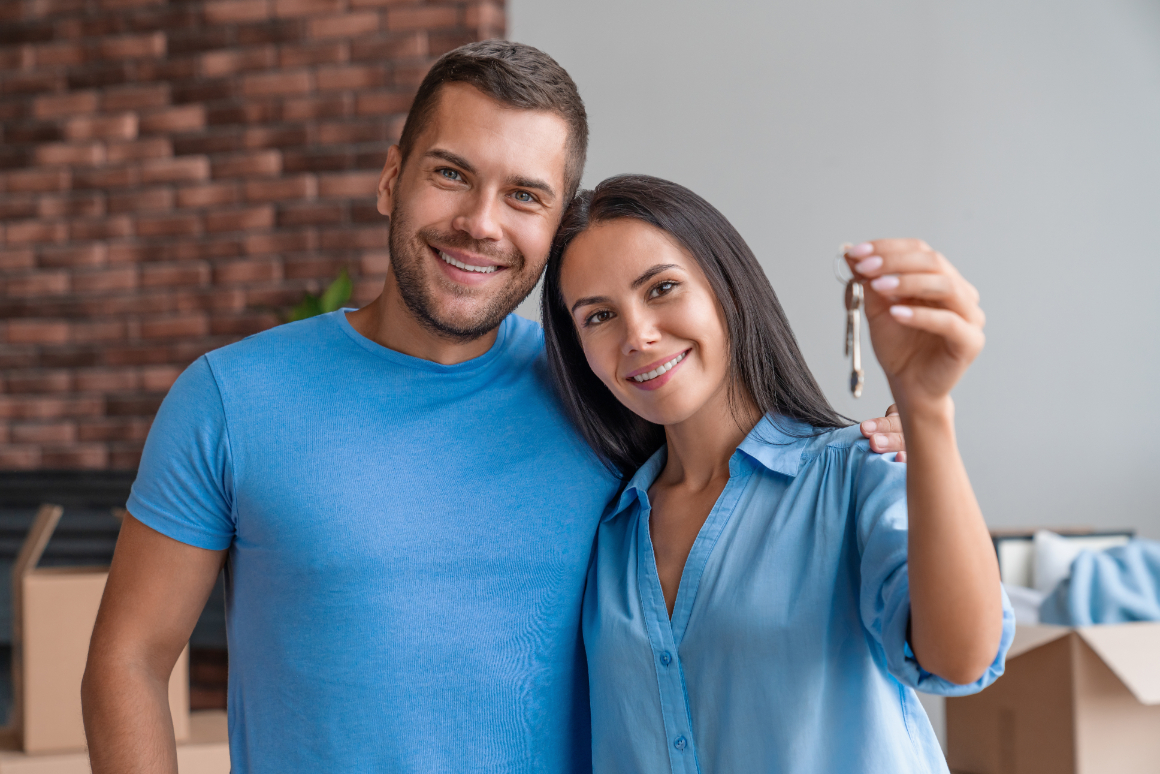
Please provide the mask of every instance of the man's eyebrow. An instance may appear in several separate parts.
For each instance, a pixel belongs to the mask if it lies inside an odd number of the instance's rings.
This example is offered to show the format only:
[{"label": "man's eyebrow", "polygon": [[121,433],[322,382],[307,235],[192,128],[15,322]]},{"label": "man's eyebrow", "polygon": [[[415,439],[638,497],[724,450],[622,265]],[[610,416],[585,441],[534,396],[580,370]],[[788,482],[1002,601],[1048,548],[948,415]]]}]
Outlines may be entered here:
[{"label": "man's eyebrow", "polygon": [[546,194],[548,198],[555,198],[556,194],[553,188],[546,182],[536,179],[516,175],[508,178],[507,182],[509,186],[531,189],[540,191]]},{"label": "man's eyebrow", "polygon": [[476,170],[472,164],[464,158],[450,151],[438,148],[428,150],[425,154],[426,157],[439,159],[455,165],[461,168],[468,173],[475,174]]},{"label": "man's eyebrow", "polygon": [[579,299],[571,306],[571,313],[574,314],[579,307],[601,303],[607,303],[609,299],[603,296],[591,296]]},{"label": "man's eyebrow", "polygon": [[658,274],[669,269],[680,269],[680,266],[673,264],[657,264],[647,270],[632,282],[631,286],[634,290],[639,287]]}]

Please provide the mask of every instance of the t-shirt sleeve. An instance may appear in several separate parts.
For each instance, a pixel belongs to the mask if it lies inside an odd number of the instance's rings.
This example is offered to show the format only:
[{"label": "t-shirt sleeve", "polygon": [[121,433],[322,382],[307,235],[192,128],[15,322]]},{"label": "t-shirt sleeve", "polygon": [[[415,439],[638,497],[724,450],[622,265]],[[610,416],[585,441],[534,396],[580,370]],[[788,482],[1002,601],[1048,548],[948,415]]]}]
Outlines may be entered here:
[{"label": "t-shirt sleeve", "polygon": [[204,549],[219,550],[229,548],[235,533],[232,461],[225,413],[220,391],[208,360],[203,356],[193,363],[176,381],[161,405],[149,432],[136,478],[126,508],[135,519],[173,539]]},{"label": "t-shirt sleeve", "polygon": [[861,614],[864,625],[883,648],[888,671],[902,683],[923,692],[951,696],[967,695],[981,690],[1003,674],[1006,654],[1014,638],[1015,627],[1014,612],[1006,593],[1002,591],[1003,631],[996,657],[982,677],[973,683],[958,685],[923,669],[907,642],[910,608],[907,549],[906,465],[893,461],[893,456],[875,454],[867,450],[854,450],[865,454],[859,469],[854,503],[861,560]]}]

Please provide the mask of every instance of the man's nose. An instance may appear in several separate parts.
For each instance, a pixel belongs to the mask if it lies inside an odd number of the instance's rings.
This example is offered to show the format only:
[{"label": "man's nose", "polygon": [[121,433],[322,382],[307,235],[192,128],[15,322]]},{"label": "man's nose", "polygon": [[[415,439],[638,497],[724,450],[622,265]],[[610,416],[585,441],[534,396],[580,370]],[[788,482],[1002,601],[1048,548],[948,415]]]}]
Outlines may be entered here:
[{"label": "man's nose", "polygon": [[476,195],[469,198],[463,211],[452,222],[453,228],[465,232],[476,240],[499,241],[504,235],[498,219],[498,208],[500,204],[494,196],[485,191],[479,191]]}]

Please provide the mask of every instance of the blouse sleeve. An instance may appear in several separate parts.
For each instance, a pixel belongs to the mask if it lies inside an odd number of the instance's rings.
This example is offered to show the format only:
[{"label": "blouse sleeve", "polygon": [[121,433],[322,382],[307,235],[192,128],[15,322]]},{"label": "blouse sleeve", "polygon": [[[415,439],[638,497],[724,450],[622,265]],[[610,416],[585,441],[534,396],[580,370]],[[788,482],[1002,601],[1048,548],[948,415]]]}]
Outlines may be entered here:
[{"label": "blouse sleeve", "polygon": [[910,606],[907,554],[907,538],[906,465],[894,461],[894,455],[881,455],[871,452],[866,441],[860,441],[853,452],[862,458],[855,463],[856,483],[853,501],[861,561],[860,609],[863,624],[882,649],[888,671],[903,684],[926,693],[955,696],[977,693],[1003,674],[1006,654],[1014,638],[1015,624],[1013,609],[1007,596],[1002,589],[1003,631],[995,659],[981,678],[970,684],[958,685],[925,670],[917,660],[907,640]]}]

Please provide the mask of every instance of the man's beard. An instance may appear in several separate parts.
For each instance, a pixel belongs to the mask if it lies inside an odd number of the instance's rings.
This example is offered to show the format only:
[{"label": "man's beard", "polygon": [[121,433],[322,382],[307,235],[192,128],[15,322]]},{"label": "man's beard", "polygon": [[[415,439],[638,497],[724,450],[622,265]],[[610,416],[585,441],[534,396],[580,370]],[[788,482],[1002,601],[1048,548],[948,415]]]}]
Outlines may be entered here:
[{"label": "man's beard", "polygon": [[[526,258],[515,248],[508,252],[498,251],[491,245],[458,231],[443,232],[433,228],[412,231],[408,221],[397,205],[391,213],[389,241],[391,264],[402,299],[415,318],[431,332],[448,339],[463,342],[475,340],[493,331],[534,289],[539,278],[537,274],[519,278],[526,268]],[[421,267],[430,258],[431,242],[449,248],[460,249],[496,260],[505,267],[503,271],[512,273],[513,281],[496,292],[471,319],[454,321],[440,316],[428,288],[429,284],[439,281],[437,276],[426,277]],[[473,296],[469,289],[453,286],[452,292],[462,296]]]}]

